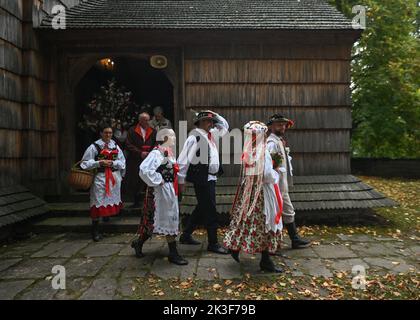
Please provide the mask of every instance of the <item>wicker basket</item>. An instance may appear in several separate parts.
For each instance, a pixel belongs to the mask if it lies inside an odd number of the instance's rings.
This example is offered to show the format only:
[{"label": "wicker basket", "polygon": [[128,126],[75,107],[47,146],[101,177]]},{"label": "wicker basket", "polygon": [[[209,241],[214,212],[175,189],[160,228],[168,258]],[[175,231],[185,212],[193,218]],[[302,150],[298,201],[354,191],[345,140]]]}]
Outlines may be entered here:
[{"label": "wicker basket", "polygon": [[78,167],[81,162],[82,161],[79,161],[72,167],[70,173],[68,177],[68,182],[70,186],[74,189],[79,190],[86,190],[90,188],[93,182],[94,176],[94,172],[90,171],[84,170]]}]

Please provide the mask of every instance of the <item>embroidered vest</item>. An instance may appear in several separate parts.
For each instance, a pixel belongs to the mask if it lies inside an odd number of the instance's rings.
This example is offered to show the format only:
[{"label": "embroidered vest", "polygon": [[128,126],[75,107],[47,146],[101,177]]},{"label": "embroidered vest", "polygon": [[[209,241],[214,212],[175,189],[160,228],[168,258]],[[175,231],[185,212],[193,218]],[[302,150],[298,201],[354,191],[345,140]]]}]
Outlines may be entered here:
[{"label": "embroidered vest", "polygon": [[172,165],[168,162],[168,163],[160,165],[156,171],[160,173],[162,176],[165,182],[173,182],[174,180],[174,169]]},{"label": "embroidered vest", "polygon": [[[196,154],[192,162],[195,164],[190,164],[188,168],[186,177],[186,181],[196,184],[202,185],[207,183],[208,179],[209,172],[210,154],[210,147],[204,138],[204,143],[206,143],[208,152],[207,159],[207,163],[202,163],[197,161],[200,157],[200,151],[201,149],[199,144]],[[222,164],[219,165],[219,171],[215,174],[211,175],[219,176],[223,174]],[[197,135],[196,139],[198,145],[201,137]]]},{"label": "embroidered vest", "polygon": [[[93,144],[95,147],[97,151],[97,155],[95,157],[95,161],[104,160],[101,157],[101,153],[103,149],[101,149],[101,148],[98,144],[94,142]],[[105,168],[103,167],[99,167],[97,170],[97,172],[105,172]],[[117,150],[118,153],[118,148],[116,147],[114,148],[108,148],[108,150],[113,151]],[[112,172],[117,171],[117,169],[113,168],[111,168]],[[105,159],[108,160],[112,160],[110,159]]]}]

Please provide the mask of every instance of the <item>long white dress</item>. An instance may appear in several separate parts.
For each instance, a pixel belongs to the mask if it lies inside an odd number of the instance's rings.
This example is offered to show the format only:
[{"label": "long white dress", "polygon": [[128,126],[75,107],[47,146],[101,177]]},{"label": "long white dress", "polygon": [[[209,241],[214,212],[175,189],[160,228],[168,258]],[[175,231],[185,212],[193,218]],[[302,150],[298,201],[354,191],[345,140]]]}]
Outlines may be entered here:
[{"label": "long white dress", "polygon": [[161,174],[156,170],[167,160],[171,166],[176,165],[176,159],[172,156],[165,157],[160,149],[153,149],[141,164],[139,168],[139,175],[144,182],[150,187],[154,187],[154,197],[155,207],[154,216],[153,233],[168,235],[177,235],[179,232],[179,215],[178,198],[175,191],[173,182],[165,182]]},{"label": "long white dress", "polygon": [[[106,183],[105,172],[98,172],[95,176],[93,183],[90,189],[90,207],[100,208],[102,207],[106,208],[112,206],[120,206],[121,202],[121,183],[122,179],[125,174],[125,158],[123,153],[114,140],[112,140],[107,144],[110,149],[117,148],[118,152],[117,159],[113,161],[113,168],[117,170],[111,173],[115,180],[115,186],[110,182],[110,195],[106,195]],[[80,165],[82,169],[87,170],[95,169],[100,167],[98,160],[95,160],[98,154],[97,148],[92,143],[86,150],[82,158],[82,161]],[[105,142],[101,139],[94,142],[102,149],[105,147]]]},{"label": "long white dress", "polygon": [[280,219],[279,223],[275,223],[275,218],[279,209],[279,205],[276,196],[275,192],[274,185],[279,183],[279,176],[278,172],[273,169],[272,159],[268,150],[266,149],[265,153],[264,174],[263,182],[264,204],[264,212],[266,219],[266,232],[272,231],[273,232],[281,231],[283,227],[282,223],[282,219]]}]

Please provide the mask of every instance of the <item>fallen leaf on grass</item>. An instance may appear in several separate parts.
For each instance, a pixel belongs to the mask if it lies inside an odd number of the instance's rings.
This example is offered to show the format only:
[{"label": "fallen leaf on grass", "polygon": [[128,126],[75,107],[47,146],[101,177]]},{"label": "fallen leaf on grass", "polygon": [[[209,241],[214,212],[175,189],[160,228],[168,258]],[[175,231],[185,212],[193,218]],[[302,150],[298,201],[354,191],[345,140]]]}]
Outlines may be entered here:
[{"label": "fallen leaf on grass", "polygon": [[213,287],[214,290],[220,290],[221,289],[221,285],[219,284],[214,284]]}]

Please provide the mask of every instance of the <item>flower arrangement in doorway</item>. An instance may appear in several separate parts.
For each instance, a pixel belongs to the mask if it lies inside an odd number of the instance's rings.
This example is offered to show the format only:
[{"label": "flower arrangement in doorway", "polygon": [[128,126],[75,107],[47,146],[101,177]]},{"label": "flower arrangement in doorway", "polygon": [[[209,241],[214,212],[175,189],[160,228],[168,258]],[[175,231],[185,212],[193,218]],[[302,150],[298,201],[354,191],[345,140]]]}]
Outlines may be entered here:
[{"label": "flower arrangement in doorway", "polygon": [[97,133],[100,127],[104,124],[110,124],[115,129],[122,130],[122,131],[126,130],[135,123],[136,123],[139,111],[137,106],[132,97],[132,92],[128,91],[122,86],[118,85],[115,79],[111,79],[105,86],[102,86],[99,93],[94,94],[93,98],[87,105],[88,111],[84,114],[82,119],[78,124],[81,129]]}]

